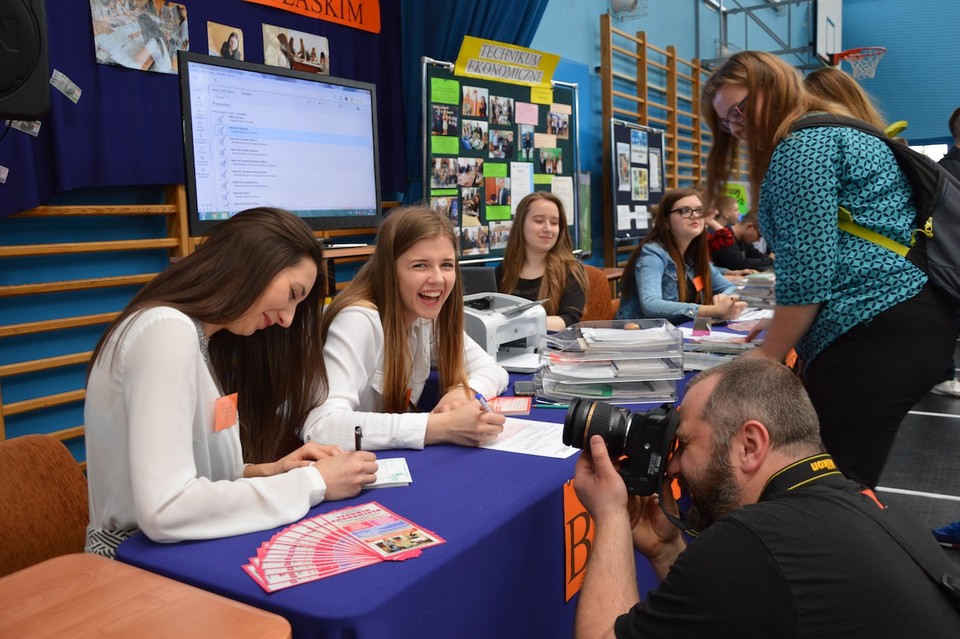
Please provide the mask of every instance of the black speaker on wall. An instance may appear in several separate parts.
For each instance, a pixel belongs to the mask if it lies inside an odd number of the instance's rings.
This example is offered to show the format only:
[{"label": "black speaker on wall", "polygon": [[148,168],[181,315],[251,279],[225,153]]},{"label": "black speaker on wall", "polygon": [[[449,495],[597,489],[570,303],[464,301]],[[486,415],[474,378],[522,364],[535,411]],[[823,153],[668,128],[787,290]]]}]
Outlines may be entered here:
[{"label": "black speaker on wall", "polygon": [[49,109],[50,96],[48,47],[43,0],[0,0],[0,118],[34,119],[44,116]]}]

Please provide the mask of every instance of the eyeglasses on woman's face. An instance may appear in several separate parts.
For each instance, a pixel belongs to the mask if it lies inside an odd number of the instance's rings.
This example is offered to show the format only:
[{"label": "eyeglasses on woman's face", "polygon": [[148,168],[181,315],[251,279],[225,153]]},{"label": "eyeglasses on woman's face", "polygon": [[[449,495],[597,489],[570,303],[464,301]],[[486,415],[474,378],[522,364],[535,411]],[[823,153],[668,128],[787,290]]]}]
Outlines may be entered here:
[{"label": "eyeglasses on woman's face", "polygon": [[703,206],[694,208],[684,206],[670,211],[671,214],[678,213],[683,219],[697,218],[701,218],[705,216],[704,210]]},{"label": "eyeglasses on woman's face", "polygon": [[728,110],[727,117],[719,120],[718,124],[721,129],[726,132],[731,132],[731,125],[743,125],[746,119],[742,109],[749,96],[745,96],[738,104],[733,106]]}]

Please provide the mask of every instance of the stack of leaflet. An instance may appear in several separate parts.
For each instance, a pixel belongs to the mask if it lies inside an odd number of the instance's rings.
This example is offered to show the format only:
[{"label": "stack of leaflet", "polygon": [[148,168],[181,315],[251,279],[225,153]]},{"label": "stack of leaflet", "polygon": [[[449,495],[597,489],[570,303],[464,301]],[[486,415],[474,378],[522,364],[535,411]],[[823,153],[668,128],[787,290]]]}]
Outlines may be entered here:
[{"label": "stack of leaflet", "polygon": [[717,331],[708,331],[702,335],[692,327],[683,326],[679,328],[683,336],[683,366],[685,371],[696,371],[705,370],[734,359],[744,353],[757,347],[763,340],[757,340],[747,343],[743,334],[730,333]]},{"label": "stack of leaflet", "polygon": [[675,401],[677,396],[677,380],[683,377],[682,335],[679,330],[663,319],[583,321],[555,334],[545,336],[540,343],[541,366],[534,378],[538,398],[564,402],[580,398],[590,398],[627,402],[654,402]]},{"label": "stack of leaflet", "polygon": [[737,282],[737,293],[742,301],[746,302],[750,307],[761,308],[772,308],[776,305],[775,294],[775,274],[771,271],[749,274]]}]

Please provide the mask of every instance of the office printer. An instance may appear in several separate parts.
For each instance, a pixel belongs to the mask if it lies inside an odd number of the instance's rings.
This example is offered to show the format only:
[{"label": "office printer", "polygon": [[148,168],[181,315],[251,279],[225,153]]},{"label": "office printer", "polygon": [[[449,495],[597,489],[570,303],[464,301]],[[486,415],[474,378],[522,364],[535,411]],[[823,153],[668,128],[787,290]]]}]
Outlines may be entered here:
[{"label": "office printer", "polygon": [[495,292],[484,292],[464,296],[465,312],[465,327],[467,334],[502,366],[511,372],[533,372],[537,369],[539,358],[536,351],[542,336],[546,334],[546,313],[541,301],[532,302],[521,297]]}]

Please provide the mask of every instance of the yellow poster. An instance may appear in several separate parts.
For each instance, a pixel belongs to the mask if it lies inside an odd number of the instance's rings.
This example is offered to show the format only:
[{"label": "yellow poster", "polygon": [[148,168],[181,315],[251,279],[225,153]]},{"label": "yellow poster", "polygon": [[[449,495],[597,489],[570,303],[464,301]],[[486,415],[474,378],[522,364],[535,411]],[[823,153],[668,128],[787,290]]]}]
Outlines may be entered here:
[{"label": "yellow poster", "polygon": [[550,87],[553,74],[559,61],[559,56],[504,43],[465,36],[455,64],[454,75],[477,78],[513,84],[529,86]]}]

